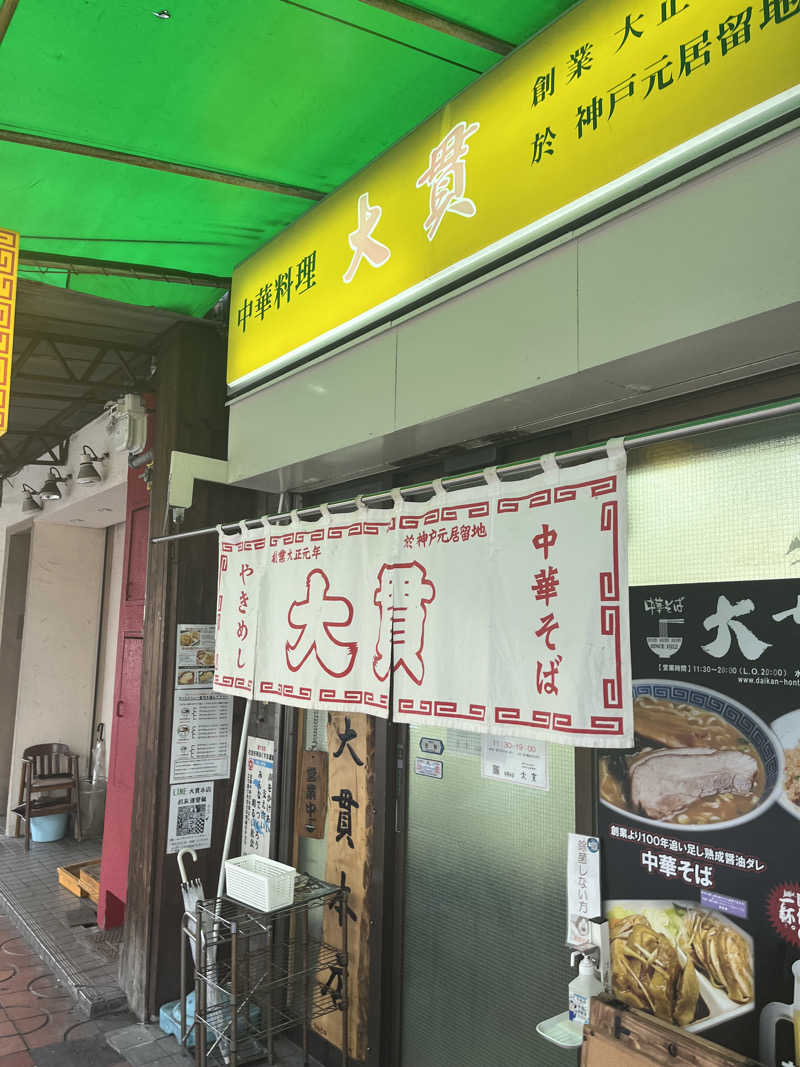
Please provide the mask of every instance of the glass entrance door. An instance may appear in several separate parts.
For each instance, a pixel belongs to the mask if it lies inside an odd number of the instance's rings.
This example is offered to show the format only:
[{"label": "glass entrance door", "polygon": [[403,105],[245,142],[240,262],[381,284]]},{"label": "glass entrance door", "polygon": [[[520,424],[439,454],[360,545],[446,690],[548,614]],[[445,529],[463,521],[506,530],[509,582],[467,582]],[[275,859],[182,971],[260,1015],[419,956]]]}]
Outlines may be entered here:
[{"label": "glass entrance door", "polygon": [[[536,1023],[567,1009],[567,984],[572,976],[567,949],[565,883],[567,834],[574,829],[574,750],[550,744],[547,791],[482,776],[481,736],[456,730],[409,729],[409,796],[407,826],[406,896],[402,996],[401,1067],[575,1067],[575,1051],[562,1051],[536,1035]],[[415,758],[427,756],[432,746],[422,738],[443,742],[442,779],[415,774]]]}]

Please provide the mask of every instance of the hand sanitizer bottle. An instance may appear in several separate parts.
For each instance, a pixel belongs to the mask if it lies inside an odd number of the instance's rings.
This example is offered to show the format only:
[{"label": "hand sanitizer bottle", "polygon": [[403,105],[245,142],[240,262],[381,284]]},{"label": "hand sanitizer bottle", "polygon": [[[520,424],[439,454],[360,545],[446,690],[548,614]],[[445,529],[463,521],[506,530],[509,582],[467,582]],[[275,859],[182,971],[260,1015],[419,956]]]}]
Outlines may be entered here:
[{"label": "hand sanitizer bottle", "polygon": [[568,988],[569,992],[569,1022],[577,1030],[582,1031],[584,1026],[589,1022],[591,997],[603,991],[603,985],[595,970],[593,962],[591,958],[579,952],[574,952],[571,957],[571,964],[574,965],[576,957],[581,956],[578,976],[571,981]]}]

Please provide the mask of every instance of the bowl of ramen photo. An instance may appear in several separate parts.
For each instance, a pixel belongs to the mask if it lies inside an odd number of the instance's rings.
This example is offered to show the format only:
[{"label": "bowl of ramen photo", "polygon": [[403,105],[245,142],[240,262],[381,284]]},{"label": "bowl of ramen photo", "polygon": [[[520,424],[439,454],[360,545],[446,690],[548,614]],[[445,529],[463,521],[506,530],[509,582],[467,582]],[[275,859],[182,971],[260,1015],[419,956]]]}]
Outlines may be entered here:
[{"label": "bowl of ramen photo", "polygon": [[800,710],[795,710],[782,715],[772,723],[772,728],[782,746],[784,755],[784,788],[779,800],[780,805],[796,818],[800,819]]},{"label": "bowl of ramen photo", "polygon": [[613,900],[606,903],[610,941],[612,986],[614,995],[626,1004],[693,1032],[701,1031],[754,1010],[754,962],[752,938],[726,916],[688,901]]},{"label": "bowl of ramen photo", "polygon": [[716,830],[746,822],[761,815],[780,796],[784,788],[784,750],[774,733],[759,717],[738,702],[705,687],[643,679],[633,683],[635,748],[631,751],[607,753],[600,758],[600,797],[605,806],[621,814],[654,826],[695,831]]}]

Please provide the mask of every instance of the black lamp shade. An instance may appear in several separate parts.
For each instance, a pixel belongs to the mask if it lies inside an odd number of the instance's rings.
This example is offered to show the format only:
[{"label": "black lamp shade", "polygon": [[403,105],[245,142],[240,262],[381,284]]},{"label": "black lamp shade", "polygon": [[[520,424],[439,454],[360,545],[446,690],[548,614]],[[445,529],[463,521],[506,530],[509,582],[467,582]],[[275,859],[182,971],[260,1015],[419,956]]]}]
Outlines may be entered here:
[{"label": "black lamp shade", "polygon": [[55,477],[49,476],[40,491],[39,495],[44,500],[59,500],[62,496]]},{"label": "black lamp shade", "polygon": [[42,500],[48,500],[52,501],[61,499],[62,495],[59,484],[64,483],[73,477],[70,473],[64,478],[56,467],[51,467],[48,472],[48,476],[42,488],[39,492],[39,495]]},{"label": "black lamp shade", "polygon": [[78,473],[76,479],[77,484],[82,485],[90,485],[101,481],[102,478],[91,459],[84,458],[80,464]]},{"label": "black lamp shade", "polygon": [[24,497],[22,502],[21,509],[23,513],[28,513],[42,510],[42,506],[40,502],[35,499],[35,491],[29,486],[23,484]]}]

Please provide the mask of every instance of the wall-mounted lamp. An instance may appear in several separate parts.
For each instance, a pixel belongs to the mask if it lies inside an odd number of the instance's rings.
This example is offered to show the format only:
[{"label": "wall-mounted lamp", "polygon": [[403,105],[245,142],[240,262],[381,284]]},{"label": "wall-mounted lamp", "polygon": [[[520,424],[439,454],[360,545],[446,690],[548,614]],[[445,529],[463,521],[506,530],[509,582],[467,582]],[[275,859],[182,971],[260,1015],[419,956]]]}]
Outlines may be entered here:
[{"label": "wall-mounted lamp", "polygon": [[72,478],[71,473],[64,477],[56,467],[50,467],[48,477],[39,493],[42,500],[58,500],[62,498],[62,494],[58,484],[64,484]]},{"label": "wall-mounted lamp", "polygon": [[97,456],[93,449],[88,445],[84,445],[82,450],[84,457],[80,464],[78,473],[76,477],[76,483],[80,485],[89,485],[94,484],[103,480],[103,474],[99,471],[95,465],[101,462],[109,457],[109,453],[105,452],[102,456]]},{"label": "wall-mounted lamp", "polygon": [[153,462],[154,458],[152,450],[148,450],[135,455],[133,454],[129,455],[128,464],[130,468],[137,469],[144,467]]},{"label": "wall-mounted lamp", "polygon": [[28,513],[42,510],[42,504],[36,500],[37,491],[27,484],[23,483],[22,489],[25,495],[22,504],[21,509],[23,513]]}]

